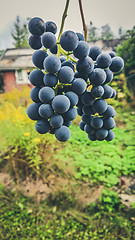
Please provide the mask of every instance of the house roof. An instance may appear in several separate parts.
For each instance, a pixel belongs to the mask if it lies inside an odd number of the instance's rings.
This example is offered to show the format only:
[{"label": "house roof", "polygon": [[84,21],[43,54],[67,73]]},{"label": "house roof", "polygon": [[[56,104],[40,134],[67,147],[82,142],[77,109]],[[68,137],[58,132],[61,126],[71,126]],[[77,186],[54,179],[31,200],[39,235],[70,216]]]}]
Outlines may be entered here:
[{"label": "house roof", "polygon": [[6,49],[6,50],[2,56],[0,60],[0,71],[11,70],[22,69],[26,69],[33,68],[34,66],[34,64],[32,62],[32,55],[34,51],[33,49],[29,48],[9,48],[11,49]]}]

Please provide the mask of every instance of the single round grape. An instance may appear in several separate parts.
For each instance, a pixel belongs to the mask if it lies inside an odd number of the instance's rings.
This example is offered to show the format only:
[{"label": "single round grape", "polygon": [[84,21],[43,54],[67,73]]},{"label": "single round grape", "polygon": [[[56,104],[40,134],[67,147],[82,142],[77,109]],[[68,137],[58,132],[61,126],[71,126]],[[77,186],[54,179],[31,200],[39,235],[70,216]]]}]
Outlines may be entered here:
[{"label": "single round grape", "polygon": [[64,119],[64,120],[69,121],[70,121],[74,120],[77,116],[77,112],[76,108],[73,107],[71,108],[66,112],[62,115]]},{"label": "single round grape", "polygon": [[112,58],[116,56],[116,53],[114,51],[110,51],[112,52],[109,52],[109,54],[111,57]]},{"label": "single round grape", "polygon": [[47,52],[43,50],[38,50],[34,52],[32,56],[32,61],[34,65],[38,68],[43,69],[44,67],[43,68],[43,63],[44,59],[48,56]]},{"label": "single round grape", "polygon": [[89,53],[89,57],[90,57],[95,61],[98,55],[102,53],[102,50],[97,46],[92,46],[90,49]]},{"label": "single round grape", "polygon": [[66,126],[62,126],[62,127],[58,129],[55,131],[55,135],[56,139],[62,142],[64,142],[68,140],[69,140],[70,136],[71,138],[71,133],[70,129]]},{"label": "single round grape", "polygon": [[96,98],[102,97],[104,93],[104,88],[101,86],[93,86],[91,90],[92,96]]},{"label": "single round grape", "polygon": [[32,49],[37,50],[41,48],[42,47],[41,38],[41,37],[31,35],[29,38],[29,44]]},{"label": "single round grape", "polygon": [[76,33],[77,36],[79,41],[85,41],[84,36],[80,33]]},{"label": "single round grape", "polygon": [[56,39],[55,35],[51,32],[45,32],[42,36],[42,43],[45,48],[49,48],[48,49],[53,47],[56,43]]},{"label": "single round grape", "polygon": [[115,89],[113,89],[113,93],[111,97],[112,98],[116,97],[117,93]]},{"label": "single round grape", "polygon": [[29,79],[32,85],[39,87],[43,85],[43,81],[44,73],[40,70],[36,69],[32,71],[31,72],[29,75]]},{"label": "single round grape", "polygon": [[96,130],[96,135],[97,139],[98,139],[101,140],[99,139],[103,140],[107,137],[108,133],[108,130],[103,128],[99,128],[101,129]]},{"label": "single round grape", "polygon": [[35,17],[31,19],[28,24],[28,28],[31,34],[36,36],[40,36],[44,33],[46,29],[46,25],[44,21],[40,18],[39,17]]},{"label": "single round grape", "polygon": [[82,108],[81,107],[77,107],[77,112],[79,116],[82,116],[83,114]]},{"label": "single round grape", "polygon": [[93,70],[89,76],[90,81],[92,85],[96,86],[101,85],[105,82],[106,78],[106,74],[104,70],[99,68],[97,68]]},{"label": "single round grape", "polygon": [[112,60],[109,54],[105,54],[101,53],[102,54],[98,55],[97,59],[96,57],[96,62],[98,67],[103,69],[107,68],[111,65],[112,61]]},{"label": "single round grape", "polygon": [[56,75],[48,73],[47,72],[44,76],[43,81],[46,86],[51,87],[55,87],[57,85],[58,81],[58,79]]},{"label": "single round grape", "polygon": [[90,115],[95,113],[95,112],[92,107],[93,106],[87,105],[89,106],[85,105],[82,107],[82,112],[86,114],[86,115]]},{"label": "single round grape", "polygon": [[92,117],[89,115],[83,114],[82,117],[82,121],[86,124],[90,124]]},{"label": "single round grape", "polygon": [[54,55],[49,55],[51,56],[47,56],[45,59],[43,64],[46,71],[52,74],[53,74],[59,71],[61,67],[61,63],[58,57]]},{"label": "single round grape", "polygon": [[89,134],[91,135],[95,134],[95,130],[90,124],[86,124],[84,128],[84,131]]},{"label": "single round grape", "polygon": [[88,136],[89,140],[93,141],[97,140],[96,134],[90,135],[92,134],[88,134]]},{"label": "single round grape", "polygon": [[99,117],[95,117],[91,119],[91,126],[95,129],[100,129],[103,125],[103,120]]},{"label": "single round grape", "polygon": [[109,130],[114,128],[115,126],[115,122],[113,118],[111,117],[107,118],[106,118],[103,120],[104,124],[105,125],[103,125],[105,129]]},{"label": "single round grape", "polygon": [[86,124],[82,121],[80,121],[79,126],[79,127],[83,132],[84,130],[84,128]]},{"label": "single round grape", "polygon": [[109,67],[112,72],[116,73],[120,72],[123,68],[124,66],[124,62],[122,58],[120,57],[113,57],[112,60],[112,62],[110,66]]},{"label": "single round grape", "polygon": [[83,104],[88,106],[93,104],[95,100],[95,98],[93,97],[91,92],[87,90],[86,90],[81,97],[81,98]]},{"label": "single round grape", "polygon": [[75,79],[72,83],[72,91],[76,93],[77,94],[82,94],[86,91],[87,85],[85,81],[81,78],[79,78]]},{"label": "single round grape", "polygon": [[69,127],[70,127],[70,126],[72,123],[72,121],[67,121],[65,119],[63,125]]},{"label": "single round grape", "polygon": [[73,51],[74,56],[79,59],[83,59],[84,58],[88,55],[89,51],[89,46],[87,42],[83,41],[79,41],[77,48]]},{"label": "single round grape", "polygon": [[104,90],[104,94],[102,96],[103,99],[107,99],[111,97],[113,93],[113,89],[109,86],[108,85],[104,85],[102,86]]},{"label": "single round grape", "polygon": [[28,117],[32,120],[37,120],[41,119],[41,116],[40,116],[38,111],[40,104],[36,103],[32,103],[28,106],[27,111],[27,113]]},{"label": "single round grape", "polygon": [[63,49],[67,51],[72,51],[77,47],[78,43],[78,38],[76,34],[72,31],[66,31],[61,35],[60,39],[60,43]]},{"label": "single round grape", "polygon": [[56,34],[57,30],[57,26],[54,22],[50,21],[47,21],[46,24],[46,32],[53,32],[51,33]]},{"label": "single round grape", "polygon": [[74,73],[72,69],[68,66],[65,66],[61,67],[60,71],[58,73],[58,78],[60,82],[60,83],[64,83],[67,84],[72,82],[74,77]]},{"label": "single round grape", "polygon": [[79,73],[83,74],[88,75],[92,72],[94,68],[94,64],[93,60],[89,57],[88,56],[83,59],[78,60],[76,64],[76,68]]},{"label": "single round grape", "polygon": [[97,99],[93,104],[92,106],[95,111],[96,112],[100,114],[104,113],[106,110],[108,105],[106,101],[103,99]]},{"label": "single round grape", "polygon": [[55,114],[51,116],[50,121],[50,125],[56,129],[61,127],[62,126],[64,121],[63,117],[59,114]]},{"label": "single round grape", "polygon": [[57,44],[56,44],[50,49],[49,50],[50,52],[54,54],[57,54],[58,48]]},{"label": "single round grape", "polygon": [[70,107],[76,106],[78,102],[79,99],[77,94],[71,91],[67,92],[65,95],[69,98],[70,102]]},{"label": "single round grape", "polygon": [[39,92],[39,98],[41,101],[41,102],[45,103],[49,103],[54,99],[55,95],[55,93],[53,89],[49,87],[45,87],[47,86],[43,87],[42,87]]},{"label": "single round grape", "polygon": [[113,140],[115,136],[113,131],[109,130],[108,133],[107,137],[104,139],[107,141],[112,141]]},{"label": "single round grape", "polygon": [[106,79],[104,83],[105,84],[106,84],[112,81],[113,79],[113,74],[111,70],[110,69],[106,69],[104,70],[106,74]]},{"label": "single round grape", "polygon": [[35,128],[38,133],[43,134],[47,134],[45,133],[49,132],[50,127],[49,122],[45,119],[40,119],[42,120],[38,120],[35,124]]},{"label": "single round grape", "polygon": [[40,92],[41,87],[34,87],[31,89],[30,96],[33,102],[37,103],[41,103],[41,102],[38,96],[39,90]]},{"label": "single round grape", "polygon": [[70,101],[66,96],[62,95],[59,95],[55,97],[52,102],[52,107],[54,110],[55,111],[58,113],[65,113],[70,107]]},{"label": "single round grape", "polygon": [[114,117],[116,115],[116,111],[114,109],[111,105],[108,105],[107,109],[103,114],[103,115],[105,118]]},{"label": "single round grape", "polygon": [[42,104],[41,106],[40,104],[39,110],[38,110],[41,117],[44,118],[49,119],[54,113],[54,112],[50,104]]}]

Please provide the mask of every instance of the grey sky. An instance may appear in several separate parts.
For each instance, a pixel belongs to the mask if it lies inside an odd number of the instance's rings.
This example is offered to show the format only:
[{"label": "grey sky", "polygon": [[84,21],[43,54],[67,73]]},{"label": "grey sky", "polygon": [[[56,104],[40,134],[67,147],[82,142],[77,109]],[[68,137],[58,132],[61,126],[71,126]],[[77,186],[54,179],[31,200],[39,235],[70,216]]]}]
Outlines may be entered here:
[{"label": "grey sky", "polygon": [[[1,40],[4,35],[8,36],[11,28],[11,24],[15,21],[17,14],[22,18],[38,16],[42,18],[46,21],[50,20],[54,21],[57,25],[59,30],[62,15],[65,5],[66,0],[35,0],[37,1],[31,0],[0,0],[0,36]],[[135,0],[82,0],[85,16],[86,22],[88,25],[91,20],[95,26],[99,27],[107,23],[110,25],[114,32],[118,31],[119,26],[123,26],[123,28],[127,29],[131,29],[135,24]],[[68,12],[68,16],[66,20],[64,30],[71,29],[76,32],[82,32],[82,24],[78,4],[78,0],[70,0],[69,8]]]}]

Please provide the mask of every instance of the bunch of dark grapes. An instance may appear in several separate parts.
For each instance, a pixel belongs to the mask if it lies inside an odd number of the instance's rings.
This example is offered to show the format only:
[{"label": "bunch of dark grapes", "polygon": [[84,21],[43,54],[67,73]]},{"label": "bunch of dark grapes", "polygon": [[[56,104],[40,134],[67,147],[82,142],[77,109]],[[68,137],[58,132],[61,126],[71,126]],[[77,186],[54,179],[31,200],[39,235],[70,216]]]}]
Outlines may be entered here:
[{"label": "bunch of dark grapes", "polygon": [[[41,134],[49,133],[54,134],[57,140],[64,142],[70,138],[71,134],[69,127],[78,114],[83,117],[79,125],[80,129],[85,131],[88,135],[88,138],[93,141],[98,140],[100,141],[105,140],[110,141],[114,138],[114,134],[112,130],[115,126],[115,122],[113,118],[116,113],[113,107],[107,104],[106,99],[116,97],[116,91],[106,84],[111,82],[113,78],[113,73],[117,73],[120,72],[124,65],[122,58],[116,56],[115,51],[105,55],[98,46],[89,47],[88,43],[84,41],[84,36],[80,33],[76,33],[72,31],[67,31],[62,34],[58,43],[55,36],[57,31],[57,27],[55,23],[51,21],[45,23],[41,18],[35,17],[30,20],[28,27],[31,34],[29,41],[30,47],[36,50],[33,54],[32,61],[37,68],[30,73],[29,79],[33,87],[30,94],[33,103],[28,106],[27,110],[27,114],[29,118],[36,121],[35,126],[36,131]],[[65,55],[59,57],[56,55],[60,46]]]}]

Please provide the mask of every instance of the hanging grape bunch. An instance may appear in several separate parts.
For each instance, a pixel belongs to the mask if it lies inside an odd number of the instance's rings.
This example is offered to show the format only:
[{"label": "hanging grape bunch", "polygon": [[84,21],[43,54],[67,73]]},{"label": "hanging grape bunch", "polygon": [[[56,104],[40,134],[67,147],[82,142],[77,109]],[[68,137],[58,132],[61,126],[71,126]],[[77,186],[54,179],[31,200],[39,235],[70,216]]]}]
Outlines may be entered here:
[{"label": "hanging grape bunch", "polygon": [[116,56],[115,51],[105,55],[97,45],[90,48],[88,44],[81,33],[76,33],[72,31],[66,31],[59,36],[57,41],[55,35],[57,31],[56,23],[49,21],[45,23],[41,18],[35,17],[29,21],[28,27],[31,34],[29,40],[29,44],[32,49],[36,50],[33,54],[32,58],[33,64],[38,68],[30,72],[29,79],[33,87],[30,94],[33,103],[28,106],[27,110],[27,114],[30,119],[36,121],[35,126],[36,131],[41,134],[45,134],[48,132],[55,135],[56,139],[62,142],[66,141],[70,138],[71,134],[69,127],[78,114],[82,119],[79,125],[80,129],[84,131],[88,134],[88,138],[93,141],[98,140],[100,141],[105,140],[110,141],[114,139],[114,134],[112,130],[115,126],[114,117],[116,113],[113,107],[107,104],[106,99],[115,97],[117,92],[108,85],[113,79],[113,73],[117,73],[120,72],[124,65],[123,59]]}]

